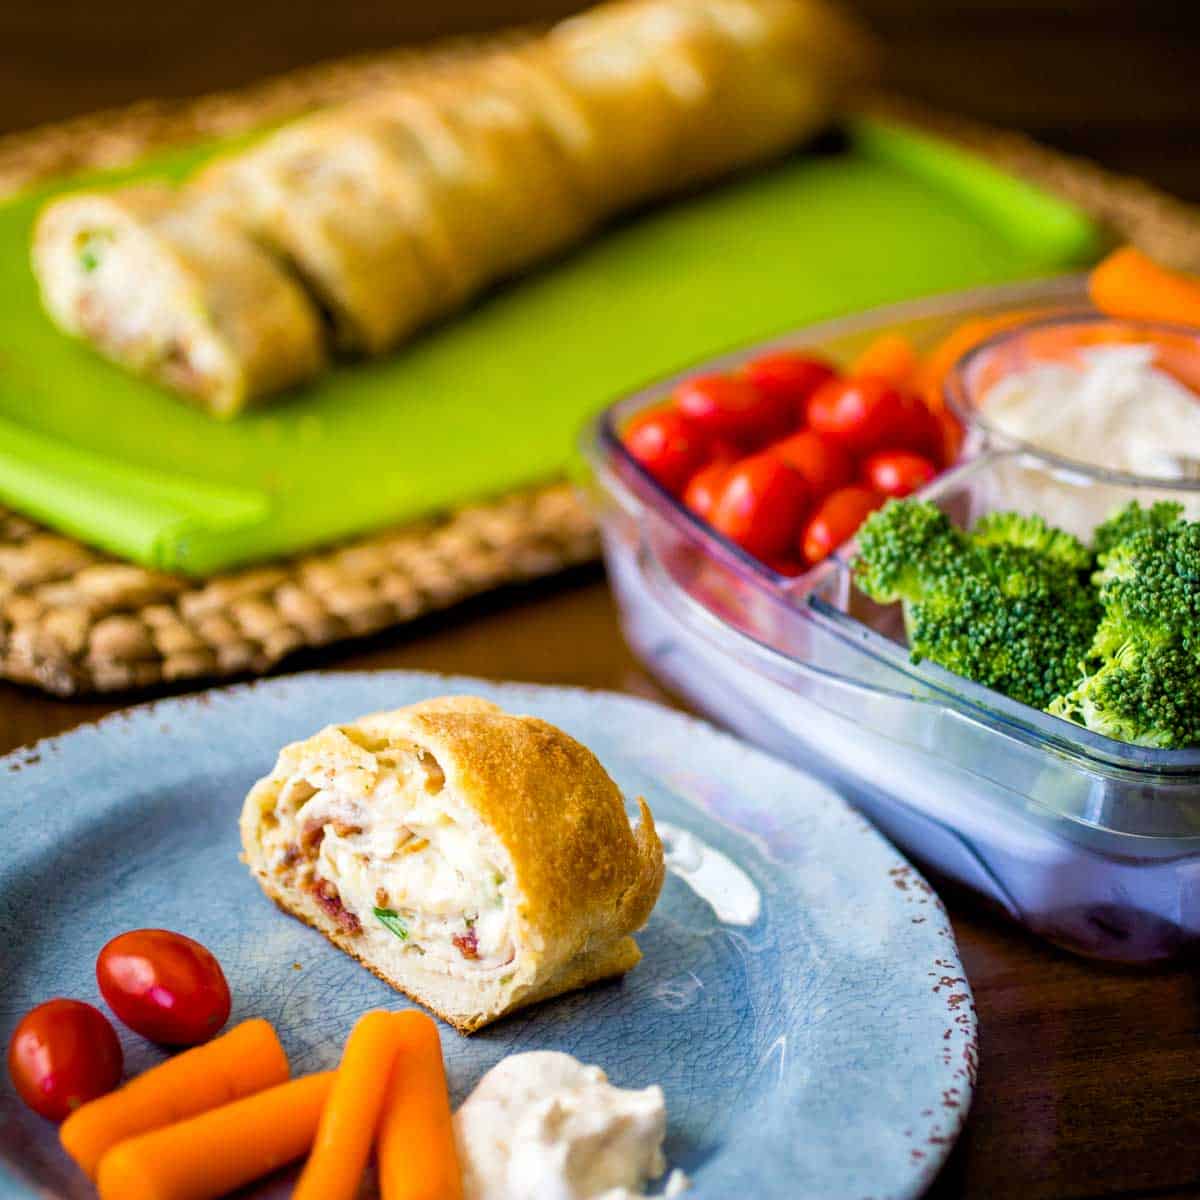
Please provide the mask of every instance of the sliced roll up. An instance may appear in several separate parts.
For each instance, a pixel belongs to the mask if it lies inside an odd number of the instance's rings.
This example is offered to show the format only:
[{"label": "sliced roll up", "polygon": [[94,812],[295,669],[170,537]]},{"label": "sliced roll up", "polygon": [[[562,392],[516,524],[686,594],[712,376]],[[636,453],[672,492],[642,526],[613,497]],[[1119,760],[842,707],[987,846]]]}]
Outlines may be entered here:
[{"label": "sliced roll up", "polygon": [[386,351],[439,313],[448,284],[435,273],[436,238],[430,227],[437,219],[436,210],[416,179],[361,124],[338,112],[320,115],[284,128],[253,150],[212,165],[193,186],[210,205],[238,221],[289,264],[330,317],[339,349],[375,354]]},{"label": "sliced roll up", "polygon": [[866,72],[869,51],[859,32],[835,9],[818,0],[627,0],[598,7],[562,22],[524,53],[575,99],[593,128],[593,154],[601,160],[599,206],[606,212],[677,191],[780,153],[818,130],[834,112],[844,86]]},{"label": "sliced roll up", "polygon": [[168,185],[145,185],[108,193],[79,193],[54,201],[41,213],[34,232],[33,259],[45,306],[60,328],[86,340],[112,361],[174,389],[216,416],[232,416],[254,401],[317,376],[326,366],[320,316],[299,285],[231,220],[184,201]]},{"label": "sliced roll up", "polygon": [[250,790],[240,824],[246,860],[267,895],[389,983],[467,1034],[517,1008],[631,970],[642,956],[631,934],[645,924],[661,890],[664,870],[662,850],[649,809],[641,800],[637,829],[631,828],[620,791],[591,752],[551,724],[469,697],[450,697],[364,718],[283,748],[273,771]]},{"label": "sliced roll up", "polygon": [[[338,350],[380,355],[486,288],[561,251],[617,212],[776,155],[816,132],[833,114],[845,84],[861,75],[866,57],[860,36],[823,0],[619,0],[566,20],[540,38],[433,65],[399,85],[293,122],[251,147],[206,168],[188,186],[186,209],[240,224],[251,237],[283,260],[330,318]],[[242,389],[246,396],[265,395],[311,373],[312,355],[258,365]],[[204,264],[211,285],[234,267],[215,240]],[[65,320],[61,306],[50,306],[57,320],[105,348],[104,335]],[[156,377],[186,390],[191,373],[160,370]],[[293,353],[286,341],[268,346],[281,360]],[[142,370],[137,356],[112,354]],[[164,312],[164,323],[185,317]]]}]

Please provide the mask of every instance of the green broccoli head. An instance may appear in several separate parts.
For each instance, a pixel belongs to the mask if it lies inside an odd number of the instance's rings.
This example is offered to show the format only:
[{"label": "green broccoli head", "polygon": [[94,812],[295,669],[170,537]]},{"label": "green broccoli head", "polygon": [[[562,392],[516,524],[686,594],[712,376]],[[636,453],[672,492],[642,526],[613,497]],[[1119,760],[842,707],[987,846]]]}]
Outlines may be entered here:
[{"label": "green broccoli head", "polygon": [[1004,513],[985,519],[969,537],[954,528],[942,512],[926,502],[898,501],[870,517],[860,532],[855,576],[860,588],[879,602],[902,600],[913,659],[927,658],[952,671],[1023,702],[1042,708],[1077,679],[1099,616],[1099,606],[1085,576],[1091,555],[1071,537],[1040,522]]},{"label": "green broccoli head", "polygon": [[918,599],[925,591],[925,578],[936,578],[945,562],[951,561],[962,552],[964,538],[943,512],[930,502],[889,500],[882,508],[871,514],[858,531],[859,556],[855,566],[855,580],[862,591],[879,603]]},{"label": "green broccoli head", "polygon": [[1097,557],[1104,556],[1118,544],[1134,534],[1143,531],[1170,527],[1181,519],[1184,511],[1180,503],[1160,501],[1145,509],[1136,501],[1132,501],[1114,513],[1106,522],[1097,527],[1093,534],[1093,548]]},{"label": "green broccoli head", "polygon": [[1049,706],[1048,712],[1083,725],[1098,733],[1126,742],[1165,749],[1180,749],[1200,744],[1200,689],[1196,689],[1197,659],[1177,645],[1157,646],[1134,640],[1127,642],[1090,675]]},{"label": "green broccoli head", "polygon": [[1041,516],[1020,514],[1011,512],[994,512],[981,517],[972,528],[969,539],[977,546],[1005,546],[1021,548],[1035,553],[1046,564],[1058,564],[1069,571],[1083,571],[1091,568],[1093,561],[1092,553],[1073,535],[1049,525]]},{"label": "green broccoli head", "polygon": [[1200,524],[1178,520],[1168,524],[1150,524],[1126,535],[1101,556],[1098,570],[1093,577],[1104,612],[1092,650],[1094,657],[1104,658],[1113,654],[1128,641],[1135,640],[1158,645],[1176,644],[1192,654],[1200,654]]},{"label": "green broccoli head", "polygon": [[1035,707],[1042,708],[1077,679],[1100,612],[1093,592],[1077,572],[1064,572],[1056,559],[1044,560],[1031,551],[1008,546],[973,546],[935,583],[931,583],[921,600],[906,606],[906,623],[913,655],[929,658],[945,668]]},{"label": "green broccoli head", "polygon": [[1162,501],[1146,509],[1130,503],[1095,532],[1099,568],[1093,576],[1103,613],[1088,653],[1087,674],[1047,710],[1118,740],[1172,750],[1200,744],[1200,525],[1182,520],[1182,506]]}]

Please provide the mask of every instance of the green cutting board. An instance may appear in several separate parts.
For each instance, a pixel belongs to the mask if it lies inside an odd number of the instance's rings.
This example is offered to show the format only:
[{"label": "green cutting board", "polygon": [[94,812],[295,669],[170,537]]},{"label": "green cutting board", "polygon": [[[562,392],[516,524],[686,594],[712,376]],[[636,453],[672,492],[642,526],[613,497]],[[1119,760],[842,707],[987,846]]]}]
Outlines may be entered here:
[{"label": "green cutting board", "polygon": [[[608,401],[655,376],[722,350],[824,317],[921,294],[1057,272],[1097,254],[1099,233],[1080,213],[960,152],[904,127],[863,121],[841,151],[799,154],[784,163],[631,220],[518,283],[510,284],[382,362],[347,365],[267,410],[220,424],[101,360],[57,332],[43,315],[27,260],[31,223],[49,190],[0,206],[0,500],[57,528],[145,565],[199,574],[302,549],[562,474],[584,421]],[[164,156],[103,180],[186,173],[211,149]]]}]

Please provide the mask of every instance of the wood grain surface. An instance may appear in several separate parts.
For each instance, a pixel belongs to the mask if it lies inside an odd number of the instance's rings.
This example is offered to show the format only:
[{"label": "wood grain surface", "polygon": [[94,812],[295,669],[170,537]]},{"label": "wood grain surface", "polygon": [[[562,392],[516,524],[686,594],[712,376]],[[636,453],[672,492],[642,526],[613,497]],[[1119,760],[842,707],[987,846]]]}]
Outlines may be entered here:
[{"label": "wood grain surface", "polygon": [[[990,1200],[1200,1196],[1200,1016],[1193,970],[1130,971],[1085,962],[1035,941],[969,896],[935,880],[946,897],[982,1022],[979,1090],[967,1129],[930,1195]],[[888,80],[912,94],[948,108],[1031,132],[1049,143],[1150,178],[1189,198],[1200,199],[1200,8],[1199,0],[858,0],[886,44]],[[176,0],[51,1],[39,4],[0,0],[0,129],[12,129],[144,96],[198,94],[327,57],[450,32],[477,30],[570,11],[575,0],[466,0],[440,5],[311,0]],[[289,667],[411,667],[511,679],[606,687],[668,700],[634,660],[620,637],[612,600],[596,569],[493,596],[354,648],[294,661]],[[0,684],[0,753],[100,716],[120,702],[60,702]]]}]

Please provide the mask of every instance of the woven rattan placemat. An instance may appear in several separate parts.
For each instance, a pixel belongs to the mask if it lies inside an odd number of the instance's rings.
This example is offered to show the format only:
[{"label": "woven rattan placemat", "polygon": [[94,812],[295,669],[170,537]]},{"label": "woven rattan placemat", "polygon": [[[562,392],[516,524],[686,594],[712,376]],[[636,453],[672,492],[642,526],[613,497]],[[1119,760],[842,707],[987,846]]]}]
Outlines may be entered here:
[{"label": "woven rattan placemat", "polygon": [[[0,675],[63,696],[137,689],[192,680],[262,673],[294,651],[370,634],[443,608],[490,589],[555,573],[597,556],[599,544],[592,518],[568,484],[559,482],[294,558],[197,581],[162,575],[112,558],[0,507]],[[0,138],[0,195],[69,172],[129,164],[153,149],[248,130],[475,52],[480,43],[459,41],[425,52],[398,51],[313,67],[233,92],[182,102],[141,104]],[[1200,212],[1146,185],[1039,146],[1025,138],[934,114],[888,97],[871,104],[965,145],[1072,201],[1165,262],[1200,271]]]}]

